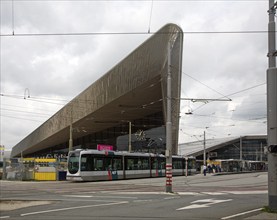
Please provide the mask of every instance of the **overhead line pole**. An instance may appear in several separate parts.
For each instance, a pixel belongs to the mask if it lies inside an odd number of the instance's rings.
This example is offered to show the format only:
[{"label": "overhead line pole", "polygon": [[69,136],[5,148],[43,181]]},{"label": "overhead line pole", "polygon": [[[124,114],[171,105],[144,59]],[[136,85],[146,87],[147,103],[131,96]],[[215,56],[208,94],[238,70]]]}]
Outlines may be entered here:
[{"label": "overhead line pole", "polygon": [[268,35],[268,58],[267,81],[267,123],[268,145],[268,194],[269,208],[274,211],[277,211],[277,80],[276,57],[276,47],[275,18],[277,3],[273,0],[269,0],[269,7],[268,14],[269,12]]},{"label": "overhead line pole", "polygon": [[203,141],[204,146],[203,157],[203,165],[207,166],[206,165],[206,133],[204,130],[204,143]]},{"label": "overhead line pole", "polygon": [[171,92],[171,43],[169,40],[168,45],[168,65],[167,84],[167,112],[166,117],[167,115],[166,128],[166,192],[168,193],[172,193],[172,122],[171,105],[171,101],[172,97]]}]

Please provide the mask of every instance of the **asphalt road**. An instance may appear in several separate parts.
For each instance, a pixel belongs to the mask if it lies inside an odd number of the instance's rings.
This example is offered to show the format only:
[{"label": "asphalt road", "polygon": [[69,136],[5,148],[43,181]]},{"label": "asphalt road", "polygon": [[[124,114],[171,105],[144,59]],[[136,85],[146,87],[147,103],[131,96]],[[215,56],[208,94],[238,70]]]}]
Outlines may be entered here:
[{"label": "asphalt road", "polygon": [[[165,178],[159,178],[113,181],[76,183],[68,182],[21,182],[1,181],[1,188],[0,219],[71,219],[113,220],[126,219],[130,220],[175,219],[244,219],[252,215],[256,215],[263,206],[267,205],[267,173],[252,173],[248,174],[243,174],[216,176],[208,175],[205,177],[200,175],[185,177],[174,177],[173,182],[173,189],[174,193],[165,193]],[[39,205],[38,201],[47,203],[48,204]],[[3,206],[8,202],[8,206]]]}]

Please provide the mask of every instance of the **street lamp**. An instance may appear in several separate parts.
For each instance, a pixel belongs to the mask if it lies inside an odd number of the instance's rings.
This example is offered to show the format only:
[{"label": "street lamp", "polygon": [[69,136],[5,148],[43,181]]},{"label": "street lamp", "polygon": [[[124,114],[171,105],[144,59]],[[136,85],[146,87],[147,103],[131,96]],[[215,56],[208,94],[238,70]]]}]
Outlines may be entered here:
[{"label": "street lamp", "polygon": [[73,134],[73,130],[72,121],[70,124],[70,131],[69,146],[69,152],[72,151],[73,147],[73,137],[71,136],[73,136],[72,132]]},{"label": "street lamp", "polygon": [[129,151],[130,153],[132,149],[131,142],[131,124],[132,126],[131,121],[129,121],[129,133],[128,146]]},{"label": "street lamp", "polygon": [[131,142],[132,140],[132,131],[131,127],[132,125],[131,121],[125,120],[121,120],[121,122],[128,122],[129,127],[128,138],[128,151],[131,152],[132,150]]},{"label": "street lamp", "polygon": [[72,132],[73,134],[73,103],[71,102],[70,101],[69,105],[71,113],[70,114],[70,120],[69,135],[69,149],[68,153],[69,152],[73,150],[73,139],[72,134],[73,136]]}]

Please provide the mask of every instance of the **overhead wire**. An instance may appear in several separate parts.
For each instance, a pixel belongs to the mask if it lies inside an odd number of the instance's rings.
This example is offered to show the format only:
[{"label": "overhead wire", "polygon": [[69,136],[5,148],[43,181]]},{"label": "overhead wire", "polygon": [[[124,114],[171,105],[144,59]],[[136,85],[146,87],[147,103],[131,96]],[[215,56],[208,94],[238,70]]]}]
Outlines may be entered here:
[{"label": "overhead wire", "polygon": [[[159,35],[165,34],[176,33],[174,32],[158,32],[160,33],[148,31],[146,32],[82,32],[62,33],[22,33],[4,34],[0,34],[1,37],[17,37],[46,36],[95,36],[100,35],[98,36],[105,35],[146,35],[161,34]],[[201,35],[208,34],[266,34],[270,33],[269,31],[265,30],[250,30],[246,31],[182,31],[183,34],[203,34]]]},{"label": "overhead wire", "polygon": [[203,83],[199,80],[198,80],[190,75],[184,72],[181,73],[189,77],[195,81],[201,84],[202,85],[203,85],[213,91],[222,96],[222,97],[218,99],[225,98],[230,101],[232,100],[227,96],[218,91]]},{"label": "overhead wire", "polygon": [[9,111],[15,112],[24,113],[30,114],[39,115],[40,117],[51,116],[50,114],[35,112],[25,111],[12,109],[2,108],[0,108],[0,110]]},{"label": "overhead wire", "polygon": [[266,85],[266,82],[265,82],[258,84],[247,88],[239,91],[237,92],[232,93],[227,96],[231,96],[247,91],[261,86]]},{"label": "overhead wire", "polygon": [[[246,91],[259,87],[263,85],[266,85],[266,83],[263,83],[253,86],[250,87],[239,91],[237,92],[232,93],[227,95],[228,96],[232,96]],[[208,103],[205,103],[196,108],[192,110],[194,112],[198,110],[207,104]],[[220,98],[222,98],[221,96]]]},{"label": "overhead wire", "polygon": [[36,122],[42,123],[45,122],[41,120],[41,121],[28,118],[24,118],[12,116],[5,115],[1,114],[1,117],[11,118],[15,119],[24,120]]},{"label": "overhead wire", "polygon": [[[201,117],[209,117],[222,119],[235,121],[246,122],[254,122],[253,120],[247,120],[235,119],[224,117],[219,116],[205,115],[197,114],[193,114],[193,115]],[[257,123],[264,123],[262,122],[256,122]]]},{"label": "overhead wire", "polygon": [[[75,2],[73,1],[80,2],[146,2],[150,1],[161,2],[266,2],[269,0],[227,0],[229,1],[223,0],[16,0],[14,1],[23,2],[40,2],[38,1],[47,2]],[[0,1],[7,2],[12,0],[2,0]]]}]

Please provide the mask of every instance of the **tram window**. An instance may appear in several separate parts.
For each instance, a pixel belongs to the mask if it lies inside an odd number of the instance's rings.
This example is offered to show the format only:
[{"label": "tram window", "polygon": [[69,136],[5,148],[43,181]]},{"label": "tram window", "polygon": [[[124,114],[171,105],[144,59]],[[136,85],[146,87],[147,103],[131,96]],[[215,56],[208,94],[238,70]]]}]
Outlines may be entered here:
[{"label": "tram window", "polygon": [[99,171],[105,170],[104,169],[104,165],[103,167],[104,163],[104,158],[94,158],[94,170]]},{"label": "tram window", "polygon": [[82,154],[81,161],[81,171],[93,171],[93,155],[85,154],[83,156]]},{"label": "tram window", "polygon": [[147,158],[133,157],[135,158],[127,158],[127,170],[145,170],[149,169],[149,159]]},{"label": "tram window", "polygon": [[133,170],[134,168],[134,159],[132,158],[127,158],[127,170]]},{"label": "tram window", "polygon": [[141,169],[146,170],[150,169],[149,164],[149,159],[147,158],[141,158],[141,162],[142,166]]},{"label": "tram window", "polygon": [[105,159],[105,170],[112,170],[112,158],[108,157],[106,158]]},{"label": "tram window", "polygon": [[122,162],[121,158],[113,158],[113,169],[116,170],[122,170]]},{"label": "tram window", "polygon": [[173,161],[173,169],[182,169],[182,160],[176,159],[174,160]]},{"label": "tram window", "polygon": [[158,167],[158,159],[156,158],[152,158],[151,161],[151,165],[152,169],[157,169]]},{"label": "tram window", "polygon": [[161,158],[161,159],[159,167],[161,169],[165,169],[166,162],[164,158]]},{"label": "tram window", "polygon": [[192,169],[193,165],[193,161],[192,160],[188,160],[188,169]]},{"label": "tram window", "polygon": [[74,174],[78,172],[79,168],[79,154],[75,153],[73,153],[69,156],[68,167],[68,171],[72,174]]},{"label": "tram window", "polygon": [[153,158],[152,162],[151,160],[152,166],[151,165],[152,169],[165,169],[165,163],[166,165],[165,160],[164,158]]}]

